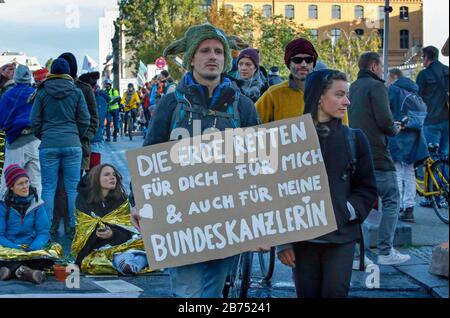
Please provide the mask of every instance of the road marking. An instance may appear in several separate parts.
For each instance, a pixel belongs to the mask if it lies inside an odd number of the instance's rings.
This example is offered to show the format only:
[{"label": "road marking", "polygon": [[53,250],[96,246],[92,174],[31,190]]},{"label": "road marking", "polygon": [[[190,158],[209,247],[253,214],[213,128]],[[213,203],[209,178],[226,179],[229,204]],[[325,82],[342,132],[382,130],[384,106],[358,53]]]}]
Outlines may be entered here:
[{"label": "road marking", "polygon": [[130,293],[143,292],[143,289],[140,288],[132,284],[122,280],[103,280],[101,281],[93,281],[95,284],[105,289],[111,293]]}]

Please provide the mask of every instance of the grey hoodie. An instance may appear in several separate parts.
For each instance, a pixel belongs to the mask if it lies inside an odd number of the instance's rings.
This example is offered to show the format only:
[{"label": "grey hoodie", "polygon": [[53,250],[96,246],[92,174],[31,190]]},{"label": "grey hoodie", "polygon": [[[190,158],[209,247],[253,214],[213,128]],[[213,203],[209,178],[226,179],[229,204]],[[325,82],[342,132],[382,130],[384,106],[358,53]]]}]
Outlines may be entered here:
[{"label": "grey hoodie", "polygon": [[85,99],[80,89],[75,86],[73,81],[65,79],[52,79],[44,82],[37,92],[31,112],[31,117],[32,129],[35,136],[41,140],[40,148],[81,147],[80,139],[85,135],[90,123],[90,117]]}]

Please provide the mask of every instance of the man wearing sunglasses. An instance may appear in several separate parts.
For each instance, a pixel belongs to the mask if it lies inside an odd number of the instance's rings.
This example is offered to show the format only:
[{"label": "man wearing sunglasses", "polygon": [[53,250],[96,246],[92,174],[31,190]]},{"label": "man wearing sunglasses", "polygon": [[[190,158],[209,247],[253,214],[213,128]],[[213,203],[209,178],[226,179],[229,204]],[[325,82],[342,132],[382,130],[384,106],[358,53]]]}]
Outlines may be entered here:
[{"label": "man wearing sunglasses", "polygon": [[259,114],[260,118],[263,123],[295,117],[303,115],[304,107],[304,85],[306,78],[313,70],[317,61],[318,55],[312,43],[302,37],[289,42],[285,49],[285,63],[290,71],[289,79],[279,84],[270,87],[261,97],[256,103],[256,107]]}]

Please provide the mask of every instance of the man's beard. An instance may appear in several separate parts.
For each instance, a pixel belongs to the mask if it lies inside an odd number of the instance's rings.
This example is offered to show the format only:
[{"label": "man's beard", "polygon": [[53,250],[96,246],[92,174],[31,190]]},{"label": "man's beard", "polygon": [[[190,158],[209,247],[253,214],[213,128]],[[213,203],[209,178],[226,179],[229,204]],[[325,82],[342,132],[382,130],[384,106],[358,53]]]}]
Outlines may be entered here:
[{"label": "man's beard", "polygon": [[292,76],[296,79],[301,81],[305,81],[307,76],[306,74],[306,76],[297,74],[296,73],[292,73]]}]

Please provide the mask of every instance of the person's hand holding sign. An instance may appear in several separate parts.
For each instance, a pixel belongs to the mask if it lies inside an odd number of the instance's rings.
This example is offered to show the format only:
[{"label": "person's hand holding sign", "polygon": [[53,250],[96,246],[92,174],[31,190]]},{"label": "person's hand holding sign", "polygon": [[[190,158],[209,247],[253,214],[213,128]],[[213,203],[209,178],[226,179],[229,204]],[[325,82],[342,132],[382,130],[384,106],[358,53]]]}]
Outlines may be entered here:
[{"label": "person's hand holding sign", "polygon": [[289,266],[293,268],[295,267],[295,255],[293,249],[289,248],[278,253],[278,257],[281,262],[285,265]]},{"label": "person's hand holding sign", "polygon": [[141,218],[141,217],[138,210],[137,211],[136,207],[135,207],[131,209],[130,220],[133,226],[139,231],[141,231],[140,228],[139,222]]}]

